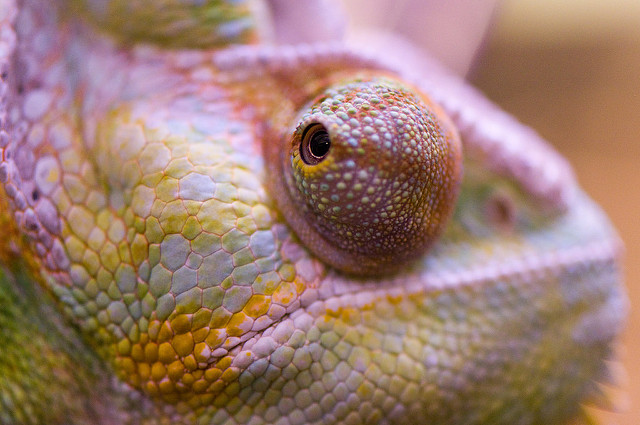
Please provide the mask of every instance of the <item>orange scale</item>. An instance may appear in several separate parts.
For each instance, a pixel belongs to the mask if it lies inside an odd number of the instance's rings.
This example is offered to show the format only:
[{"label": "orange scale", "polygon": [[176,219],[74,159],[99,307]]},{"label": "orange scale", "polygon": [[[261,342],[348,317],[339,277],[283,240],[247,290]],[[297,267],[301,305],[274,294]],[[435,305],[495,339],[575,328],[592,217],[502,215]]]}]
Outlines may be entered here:
[{"label": "orange scale", "polygon": [[185,370],[184,366],[182,362],[178,360],[176,360],[167,367],[167,372],[170,379],[175,382],[183,378],[184,374],[185,374]]},{"label": "orange scale", "polygon": [[171,344],[177,355],[181,357],[185,357],[192,353],[194,348],[194,341],[193,337],[191,333],[182,333],[184,334],[177,335],[173,338]]},{"label": "orange scale", "polygon": [[183,334],[190,331],[192,327],[192,316],[188,314],[182,314],[177,316],[170,320],[170,325],[173,330],[176,334]]},{"label": "orange scale", "polygon": [[211,331],[209,327],[204,327],[199,329],[192,332],[193,337],[194,341],[196,344],[204,342],[207,337],[210,333]]},{"label": "orange scale", "polygon": [[155,362],[151,367],[151,379],[154,381],[158,382],[165,378],[167,374],[167,371],[165,365],[159,362]]},{"label": "orange scale", "polygon": [[186,368],[190,371],[194,371],[198,368],[198,364],[195,359],[195,358],[192,354],[187,356],[183,359],[183,362]]},{"label": "orange scale", "polygon": [[131,348],[131,350],[130,355],[133,360],[137,362],[143,362],[145,358],[144,351],[142,343],[135,343]]},{"label": "orange scale", "polygon": [[257,295],[252,295],[246,304],[243,310],[244,313],[253,318],[257,318],[266,314],[271,304],[271,299],[264,295],[255,294]]},{"label": "orange scale", "polygon": [[163,322],[158,333],[157,340],[158,343],[162,343],[170,341],[174,335],[173,331],[171,328],[169,323],[165,321],[166,322]]},{"label": "orange scale", "polygon": [[215,382],[221,377],[222,373],[220,369],[213,367],[204,371],[204,379],[208,382],[210,383]]},{"label": "orange scale", "polygon": [[181,385],[181,387],[189,387],[190,390],[190,388],[196,380],[196,379],[192,374],[187,372],[183,376],[181,380],[177,385]]},{"label": "orange scale", "polygon": [[226,337],[226,331],[218,329],[212,329],[209,333],[205,339],[205,341],[210,348],[215,348],[221,345],[224,341]]},{"label": "orange scale", "polygon": [[168,395],[170,395],[176,392],[176,384],[167,378],[166,378],[162,380],[162,381],[158,383],[158,387],[161,394]]}]

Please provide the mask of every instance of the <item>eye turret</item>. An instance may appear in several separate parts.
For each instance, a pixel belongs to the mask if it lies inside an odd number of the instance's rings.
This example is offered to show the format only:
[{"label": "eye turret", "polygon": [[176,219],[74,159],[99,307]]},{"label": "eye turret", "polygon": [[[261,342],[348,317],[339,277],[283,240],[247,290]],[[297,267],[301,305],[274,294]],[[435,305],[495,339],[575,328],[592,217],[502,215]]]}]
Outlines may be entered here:
[{"label": "eye turret", "polygon": [[461,150],[458,136],[452,124],[440,109],[423,96],[393,80],[380,78],[339,84],[331,88],[304,109],[298,122],[292,126],[292,132],[272,176],[274,195],[284,216],[306,246],[321,259],[343,272],[368,275],[391,272],[424,253],[440,234],[453,209],[461,176]]}]

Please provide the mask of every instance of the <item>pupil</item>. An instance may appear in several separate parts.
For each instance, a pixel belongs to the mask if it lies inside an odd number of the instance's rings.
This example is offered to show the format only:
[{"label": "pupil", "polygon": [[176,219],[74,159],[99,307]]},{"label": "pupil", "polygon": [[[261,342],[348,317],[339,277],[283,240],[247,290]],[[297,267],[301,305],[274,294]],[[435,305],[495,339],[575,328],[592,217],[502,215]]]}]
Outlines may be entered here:
[{"label": "pupil", "polygon": [[315,165],[321,162],[326,157],[329,152],[331,144],[331,140],[328,132],[323,125],[316,123],[307,127],[302,134],[302,141],[299,147],[300,156],[305,163],[309,165]]},{"label": "pupil", "polygon": [[328,152],[331,144],[330,140],[329,135],[325,130],[317,130],[313,135],[309,144],[309,150],[311,154],[316,158],[321,158],[325,156]]}]

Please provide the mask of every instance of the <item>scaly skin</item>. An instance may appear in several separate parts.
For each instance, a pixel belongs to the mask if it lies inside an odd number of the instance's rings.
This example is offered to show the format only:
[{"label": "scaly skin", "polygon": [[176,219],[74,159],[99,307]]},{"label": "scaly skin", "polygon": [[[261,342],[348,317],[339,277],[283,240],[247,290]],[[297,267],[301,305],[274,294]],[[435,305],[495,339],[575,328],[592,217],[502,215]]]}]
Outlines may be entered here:
[{"label": "scaly skin", "polygon": [[[149,5],[139,0],[124,14],[128,2],[8,0],[0,4],[0,222],[7,237],[0,241],[0,423],[430,423],[430,424],[555,424],[582,418],[583,405],[599,396],[598,382],[607,382],[606,360],[626,309],[620,284],[619,240],[599,209],[576,186],[567,164],[533,133],[424,58],[411,71],[338,45],[316,44],[275,49],[265,45],[225,46],[225,43],[261,41],[256,29],[248,26],[249,10],[241,3],[161,1],[162,7],[140,22]],[[329,159],[315,170],[300,164],[298,124],[319,111],[327,116],[318,119],[330,130],[337,119]],[[345,232],[378,216],[387,226],[397,224],[375,205],[385,201],[398,216],[425,217],[428,242],[411,234],[415,221],[397,230],[408,233],[390,242],[382,227],[353,243],[345,242]],[[391,193],[413,151],[450,165],[415,174],[405,188],[422,187],[401,209],[394,208],[405,192]],[[408,114],[400,125],[390,103],[377,116],[370,111],[381,103],[367,96],[368,107],[342,97],[364,92],[378,95],[391,86]],[[340,224],[325,206],[346,208],[353,198],[363,205],[361,221]],[[363,143],[378,143],[391,127],[409,144],[392,145],[388,154],[372,155]],[[353,154],[361,187],[345,176]],[[116,15],[101,15],[98,5],[114,6]],[[326,170],[340,170],[335,188]],[[186,16],[175,35],[174,16]],[[393,146],[407,147],[404,157]]]}]

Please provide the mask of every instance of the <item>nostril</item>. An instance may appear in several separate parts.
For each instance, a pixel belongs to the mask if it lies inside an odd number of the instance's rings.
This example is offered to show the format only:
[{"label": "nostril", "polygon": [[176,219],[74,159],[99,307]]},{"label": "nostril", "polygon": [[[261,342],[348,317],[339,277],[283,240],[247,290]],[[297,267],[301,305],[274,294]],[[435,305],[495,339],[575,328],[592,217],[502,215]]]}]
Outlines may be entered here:
[{"label": "nostril", "polygon": [[513,200],[505,194],[501,193],[494,193],[487,201],[485,205],[485,211],[488,221],[500,229],[507,232],[513,230],[516,223],[516,215],[515,206]]}]

